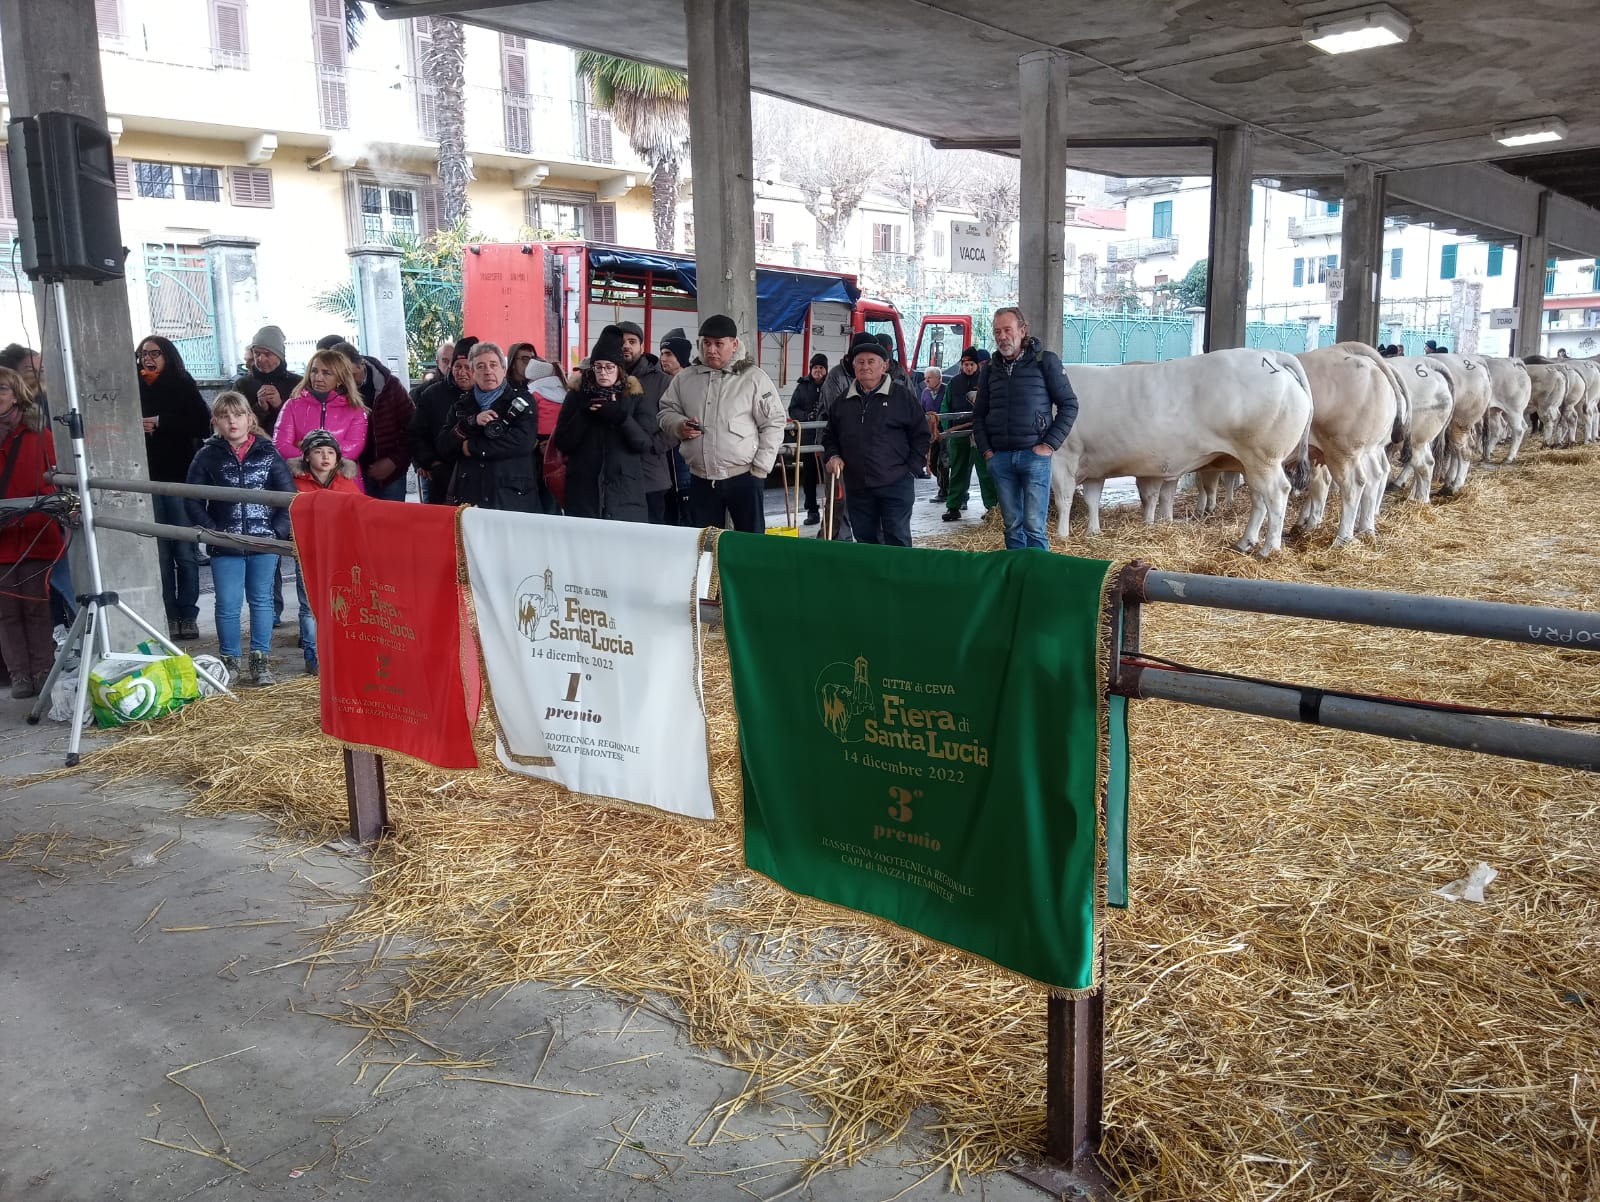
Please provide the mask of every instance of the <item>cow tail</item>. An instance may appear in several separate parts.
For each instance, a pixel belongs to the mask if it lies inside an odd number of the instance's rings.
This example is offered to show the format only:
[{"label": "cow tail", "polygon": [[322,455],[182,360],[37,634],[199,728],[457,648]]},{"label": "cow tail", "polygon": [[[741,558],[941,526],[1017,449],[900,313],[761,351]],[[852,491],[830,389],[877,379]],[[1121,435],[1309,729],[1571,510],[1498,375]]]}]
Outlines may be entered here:
[{"label": "cow tail", "polygon": [[[1314,410],[1308,416],[1289,474],[1289,480],[1292,490],[1303,490],[1308,487],[1312,479],[1313,469],[1310,452],[1310,443]],[[1309,401],[1312,395],[1308,377],[1301,362],[1293,355],[1283,353],[1278,356],[1279,361],[1300,385]]]},{"label": "cow tail", "polygon": [[1400,377],[1388,360],[1378,357],[1376,361],[1388,380],[1395,399],[1396,412],[1391,434],[1390,445],[1401,444],[1403,455],[1408,459],[1411,453],[1410,438],[1410,428],[1411,420],[1409,396]]}]

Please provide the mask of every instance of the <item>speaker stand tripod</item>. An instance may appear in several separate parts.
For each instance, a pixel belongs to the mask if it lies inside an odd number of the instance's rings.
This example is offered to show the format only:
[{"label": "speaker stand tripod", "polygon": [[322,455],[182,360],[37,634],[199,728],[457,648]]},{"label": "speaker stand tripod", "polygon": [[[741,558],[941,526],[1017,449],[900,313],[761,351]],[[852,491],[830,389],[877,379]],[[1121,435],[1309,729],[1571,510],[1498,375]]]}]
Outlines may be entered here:
[{"label": "speaker stand tripod", "polygon": [[[45,278],[45,286],[53,302],[59,330],[68,408],[63,419],[71,440],[74,475],[79,498],[82,537],[90,573],[91,592],[77,595],[78,608],[73,623],[26,721],[37,726],[50,703],[52,691],[66,664],[76,655],[78,661],[71,731],[65,764],[69,767],[79,764],[81,741],[88,705],[89,674],[95,662],[111,654],[109,616],[114,609],[174,655],[187,654],[119,598],[115,592],[105,591],[98,552],[86,448],[64,284],[61,278]],[[229,692],[225,683],[197,666],[197,675],[224,694]]]}]

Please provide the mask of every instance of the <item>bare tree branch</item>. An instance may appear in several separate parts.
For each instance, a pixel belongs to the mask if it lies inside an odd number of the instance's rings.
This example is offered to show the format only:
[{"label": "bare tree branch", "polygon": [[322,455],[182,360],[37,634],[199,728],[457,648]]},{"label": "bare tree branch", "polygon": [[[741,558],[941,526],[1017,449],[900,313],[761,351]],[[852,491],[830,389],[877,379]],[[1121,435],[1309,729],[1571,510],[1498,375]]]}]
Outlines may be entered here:
[{"label": "bare tree branch", "polygon": [[910,211],[912,223],[912,263],[920,269],[928,230],[938,208],[954,204],[962,199],[963,183],[970,167],[969,158],[960,152],[935,150],[927,140],[905,136],[894,138],[883,181],[887,193]]},{"label": "bare tree branch", "polygon": [[878,127],[766,97],[755,97],[752,133],[757,163],[778,161],[785,181],[800,190],[804,206],[816,218],[821,248],[831,265],[837,258],[841,240],[865,192],[882,170],[888,143],[886,132]]}]

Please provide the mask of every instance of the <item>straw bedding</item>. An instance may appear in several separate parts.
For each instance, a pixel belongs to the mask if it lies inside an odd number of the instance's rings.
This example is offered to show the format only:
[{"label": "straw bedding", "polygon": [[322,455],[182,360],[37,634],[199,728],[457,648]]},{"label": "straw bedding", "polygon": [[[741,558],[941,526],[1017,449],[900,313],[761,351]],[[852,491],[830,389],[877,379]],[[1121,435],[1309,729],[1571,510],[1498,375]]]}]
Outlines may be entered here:
[{"label": "straw bedding", "polygon": [[[1148,701],[1133,707],[1132,910],[1109,914],[1106,1159],[1125,1196],[1141,1200],[1598,1198],[1596,1079],[1600,1079],[1600,785],[1578,773]],[[810,1172],[841,1166],[909,1130],[922,1161],[953,1184],[1040,1151],[1043,1120],[1044,997],[920,941],[849,925],[740,871],[734,824],[691,825],[594,805],[495,769],[452,775],[391,759],[387,773],[397,834],[375,855],[370,889],[324,938],[325,963],[372,960],[372,940],[400,937],[411,948],[384,1003],[345,1020],[401,1043],[426,1014],[533,978],[606,987],[681,1021],[692,1039],[750,1074],[746,1092],[711,1115],[690,1142],[715,1140],[729,1114],[807,1099],[829,1119]],[[1474,476],[1463,495],[1428,507],[1386,503],[1377,540],[1332,552],[1332,524],[1264,565],[1224,550],[1242,524],[1242,502],[1215,519],[1145,529],[1131,513],[1108,514],[1105,536],[1070,549],[1118,561],[1142,556],[1160,567],[1600,608],[1600,448],[1527,454],[1525,463]],[[1502,706],[1600,714],[1600,659],[1585,653],[1157,606],[1146,611],[1146,650],[1186,661],[1286,680]],[[266,811],[295,836],[335,836],[345,823],[337,751],[317,734],[313,687],[306,682],[196,706],[89,758],[86,765],[117,778],[170,773],[196,789],[196,812]],[[706,666],[715,785],[726,802],[737,800],[740,776],[725,656],[712,636]],[[1500,871],[1481,906],[1432,894],[1482,860]],[[1000,542],[993,522],[951,535],[945,544],[987,550]]]}]

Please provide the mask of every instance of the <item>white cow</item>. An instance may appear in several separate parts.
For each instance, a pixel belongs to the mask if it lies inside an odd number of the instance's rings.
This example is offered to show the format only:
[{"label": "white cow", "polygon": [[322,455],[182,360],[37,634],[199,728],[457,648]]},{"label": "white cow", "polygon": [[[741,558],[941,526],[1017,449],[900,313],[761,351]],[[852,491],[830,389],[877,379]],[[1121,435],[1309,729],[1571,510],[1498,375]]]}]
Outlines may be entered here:
[{"label": "white cow", "polygon": [[1525,364],[1531,383],[1529,409],[1539,419],[1542,441],[1547,448],[1555,445],[1562,410],[1569,388],[1578,378],[1561,363],[1545,360]]},{"label": "white cow", "polygon": [[[1298,487],[1310,476],[1309,441],[1312,400],[1304,370],[1293,356],[1273,351],[1233,349],[1154,364],[1072,368],[1071,380],[1079,399],[1079,415],[1069,437],[1052,458],[1052,482],[1059,513],[1059,535],[1068,537],[1071,499],[1078,481],[1095,482],[1122,475],[1162,482],[1207,467],[1241,470],[1253,493],[1253,509],[1238,550],[1256,549],[1264,557],[1279,549],[1290,483],[1282,464],[1293,457]],[[1085,498],[1089,506],[1089,534],[1099,534],[1098,489],[1085,485]]]},{"label": "white cow", "polygon": [[[1342,496],[1340,523],[1333,547],[1348,545],[1356,533],[1371,534],[1376,532],[1376,518],[1388,480],[1387,447],[1402,442],[1408,421],[1408,402],[1404,387],[1387,362],[1369,345],[1349,341],[1298,355],[1310,383],[1314,404],[1311,442]],[[1310,530],[1320,523],[1326,496],[1320,489],[1310,495],[1302,511],[1301,528]]]},{"label": "white cow", "polygon": [[1410,454],[1409,461],[1404,463],[1395,485],[1403,489],[1409,486],[1411,500],[1424,504],[1430,503],[1432,482],[1435,466],[1435,441],[1448,425],[1454,406],[1453,383],[1448,366],[1436,355],[1399,357],[1388,360],[1406,391],[1409,403],[1410,419],[1406,433]]},{"label": "white cow", "polygon": [[1490,414],[1486,418],[1483,430],[1483,463],[1489,463],[1494,449],[1502,439],[1509,437],[1511,443],[1504,463],[1514,463],[1526,432],[1525,414],[1531,397],[1532,385],[1526,366],[1516,359],[1489,357],[1484,360],[1490,376],[1491,388]]},{"label": "white cow", "polygon": [[1570,419],[1571,442],[1586,443],[1600,438],[1600,363],[1590,359],[1569,360],[1568,369],[1581,375],[1585,388],[1581,398],[1574,398],[1571,391],[1573,414]]},{"label": "white cow", "polygon": [[1476,355],[1448,354],[1435,356],[1448,368],[1454,387],[1454,402],[1450,421],[1443,433],[1443,453],[1437,454],[1441,483],[1446,493],[1455,493],[1463,487],[1482,445],[1481,425],[1492,404],[1493,386],[1484,358]]}]

